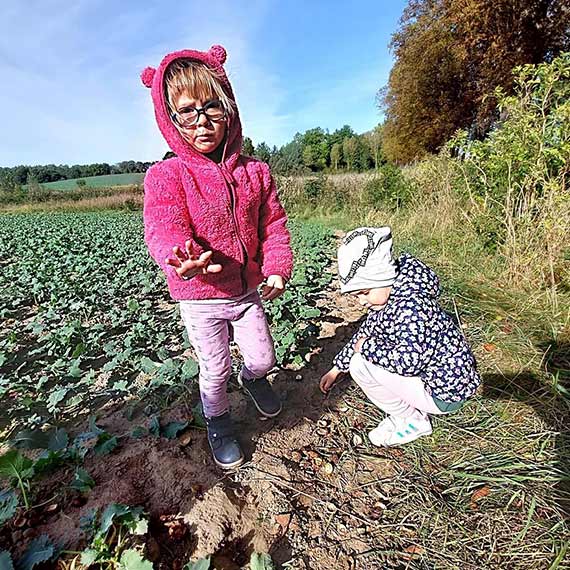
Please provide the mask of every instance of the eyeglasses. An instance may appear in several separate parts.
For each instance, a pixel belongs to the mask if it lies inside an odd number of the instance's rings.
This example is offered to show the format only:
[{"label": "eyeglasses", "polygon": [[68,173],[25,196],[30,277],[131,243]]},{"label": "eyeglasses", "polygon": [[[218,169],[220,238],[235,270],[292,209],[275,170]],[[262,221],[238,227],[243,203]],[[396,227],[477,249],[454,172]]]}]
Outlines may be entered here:
[{"label": "eyeglasses", "polygon": [[204,114],[207,119],[214,122],[219,121],[225,118],[226,113],[220,101],[218,100],[212,100],[201,108],[185,107],[180,111],[171,115],[174,121],[176,121],[181,128],[189,128],[194,126],[198,123],[200,115]]}]

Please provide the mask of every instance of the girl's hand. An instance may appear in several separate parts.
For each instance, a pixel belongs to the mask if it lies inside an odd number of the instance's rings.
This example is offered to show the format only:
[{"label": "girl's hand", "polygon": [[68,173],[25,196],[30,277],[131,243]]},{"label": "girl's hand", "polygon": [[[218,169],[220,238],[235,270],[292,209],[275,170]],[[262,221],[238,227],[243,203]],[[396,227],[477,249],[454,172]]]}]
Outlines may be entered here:
[{"label": "girl's hand", "polygon": [[174,258],[166,258],[165,263],[174,267],[179,277],[186,280],[191,278],[198,274],[218,273],[222,271],[222,266],[219,264],[211,264],[212,251],[207,251],[198,256],[193,253],[192,243],[189,239],[185,244],[185,252],[178,246],[173,247]]},{"label": "girl's hand", "polygon": [[360,353],[362,349],[362,347],[364,343],[368,338],[369,337],[361,337],[356,343],[354,347],[354,351],[357,353]]},{"label": "girl's hand", "polygon": [[270,275],[267,279],[267,283],[262,286],[262,293],[261,298],[266,301],[268,300],[272,300],[278,297],[283,293],[285,289],[285,285],[284,280],[281,276],[277,275]]},{"label": "girl's hand", "polygon": [[323,393],[327,393],[331,388],[341,373],[337,366],[333,366],[328,372],[321,377],[320,382],[320,388]]}]

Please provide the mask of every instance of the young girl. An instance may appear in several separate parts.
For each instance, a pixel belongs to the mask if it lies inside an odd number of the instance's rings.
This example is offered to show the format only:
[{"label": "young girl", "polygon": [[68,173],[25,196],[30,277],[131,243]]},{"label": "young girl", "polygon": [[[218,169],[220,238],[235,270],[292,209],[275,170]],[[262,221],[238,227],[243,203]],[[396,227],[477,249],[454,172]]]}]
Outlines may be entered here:
[{"label": "young girl", "polygon": [[232,333],[245,361],[238,380],[261,414],[274,418],[281,410],[281,402],[267,381],[266,374],[275,364],[274,347],[257,288],[265,279],[261,299],[272,300],[282,293],[292,270],[292,255],[285,213],[278,199],[275,186],[267,164],[241,154],[242,141],[241,124],[232,89],[223,67],[227,52],[220,46],[214,46],[207,52],[185,50],[167,55],[157,69],[146,68],[141,75],[142,81],[151,91],[158,126],[176,157],[154,164],[145,176],[144,214],[145,240],[151,255],[165,273],[171,297],[180,302],[180,311],[200,364],[200,393],[207,424],[208,438],[215,462],[222,468],[235,468],[243,462],[244,456],[231,421],[226,386],[231,370],[229,341]]},{"label": "young girl", "polygon": [[458,409],[476,390],[481,381],[473,355],[464,337],[449,315],[442,310],[437,301],[440,293],[439,282],[435,273],[423,263],[408,254],[403,254],[395,263],[392,257],[392,239],[390,227],[377,228],[359,228],[347,234],[338,252],[339,279],[342,293],[350,293],[358,297],[360,304],[370,309],[365,321],[351,340],[335,358],[333,368],[321,378],[320,387],[323,392],[328,391],[341,373],[348,372],[374,404],[388,415],[368,436],[374,445],[388,446],[406,443],[432,432],[428,414],[444,414]]}]

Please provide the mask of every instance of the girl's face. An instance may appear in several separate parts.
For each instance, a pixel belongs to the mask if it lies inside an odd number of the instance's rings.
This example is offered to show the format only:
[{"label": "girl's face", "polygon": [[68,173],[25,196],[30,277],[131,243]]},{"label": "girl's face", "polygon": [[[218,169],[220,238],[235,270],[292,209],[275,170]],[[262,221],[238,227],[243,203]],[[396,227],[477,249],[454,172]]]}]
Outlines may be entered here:
[{"label": "girl's face", "polygon": [[[194,149],[203,154],[207,154],[211,153],[217,149],[223,140],[226,132],[227,123],[227,119],[213,120],[209,119],[204,113],[200,113],[196,123],[188,127],[180,127],[182,133],[185,139]],[[190,108],[201,109],[211,101],[207,100],[195,99],[186,93],[181,93],[173,102],[175,108],[177,113],[183,113]]]},{"label": "girl's face", "polygon": [[352,292],[353,295],[357,296],[360,304],[365,307],[374,310],[382,310],[387,303],[392,289],[391,285],[390,287],[374,288]]}]

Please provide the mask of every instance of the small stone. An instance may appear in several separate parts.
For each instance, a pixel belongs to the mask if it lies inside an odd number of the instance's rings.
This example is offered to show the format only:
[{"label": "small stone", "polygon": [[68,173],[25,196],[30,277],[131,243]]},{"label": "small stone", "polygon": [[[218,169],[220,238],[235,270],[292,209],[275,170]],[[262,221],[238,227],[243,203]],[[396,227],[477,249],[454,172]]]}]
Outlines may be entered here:
[{"label": "small stone", "polygon": [[328,510],[331,512],[333,512],[337,510],[337,506],[332,502],[327,502],[326,505],[327,510]]},{"label": "small stone", "polygon": [[328,434],[328,430],[323,428],[317,428],[316,432],[317,434],[318,435],[322,437],[326,436]]},{"label": "small stone", "polygon": [[313,504],[314,502],[313,498],[306,495],[300,495],[298,500],[300,504],[306,508],[310,508]]},{"label": "small stone", "polygon": [[54,513],[59,510],[59,505],[56,503],[52,503],[45,508],[45,512],[48,513]]},{"label": "small stone", "polygon": [[325,428],[328,426],[329,422],[325,419],[320,419],[317,421],[317,425],[320,427]]},{"label": "small stone", "polygon": [[330,475],[333,473],[334,469],[333,465],[332,464],[327,462],[323,467],[323,471],[328,475]]},{"label": "small stone", "polygon": [[363,438],[358,434],[354,434],[353,439],[353,445],[356,446],[361,446],[363,443]]},{"label": "small stone", "polygon": [[316,466],[321,466],[323,464],[323,460],[321,457],[317,457],[313,459]]},{"label": "small stone", "polygon": [[303,380],[303,376],[301,374],[297,374],[295,377],[296,382],[297,381],[301,381]]},{"label": "small stone", "polygon": [[185,447],[189,445],[191,443],[192,439],[192,432],[190,431],[186,431],[188,432],[183,433],[178,439],[180,446]]},{"label": "small stone", "polygon": [[293,451],[291,454],[291,458],[294,462],[298,463],[301,461],[302,457],[301,453],[298,451]]}]

